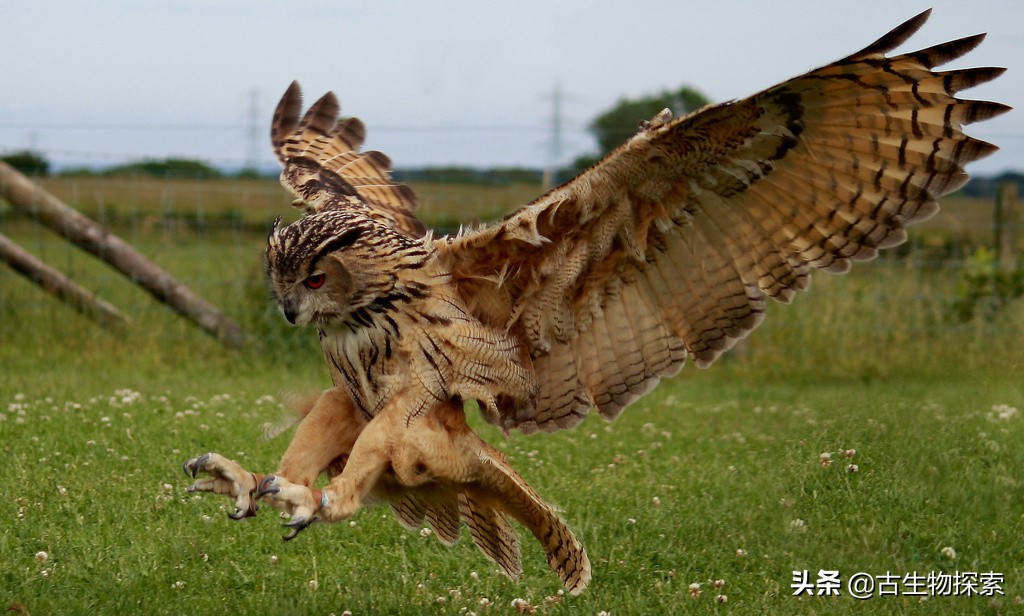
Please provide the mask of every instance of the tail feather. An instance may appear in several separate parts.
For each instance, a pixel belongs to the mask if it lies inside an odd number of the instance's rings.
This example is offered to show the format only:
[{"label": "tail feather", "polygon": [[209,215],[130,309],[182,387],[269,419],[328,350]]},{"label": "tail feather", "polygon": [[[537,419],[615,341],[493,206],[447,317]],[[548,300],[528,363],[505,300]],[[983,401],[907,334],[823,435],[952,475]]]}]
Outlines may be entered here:
[{"label": "tail feather", "polygon": [[498,565],[509,578],[516,579],[521,575],[522,569],[518,539],[516,532],[503,514],[488,505],[485,501],[465,493],[459,493],[459,506],[460,512],[469,529],[474,542],[489,559]]},{"label": "tail feather", "polygon": [[537,494],[505,460],[498,451],[485,444],[481,453],[482,473],[479,481],[484,493],[490,496],[489,504],[512,517],[528,528],[539,541],[546,554],[550,568],[557,573],[571,595],[578,595],[585,590],[591,578],[591,564],[584,548],[553,507],[541,499]]},{"label": "tail feather", "polygon": [[459,504],[455,493],[447,490],[442,491],[438,490],[434,493],[426,509],[426,518],[439,540],[443,543],[450,546],[455,544],[458,538],[460,529]]}]

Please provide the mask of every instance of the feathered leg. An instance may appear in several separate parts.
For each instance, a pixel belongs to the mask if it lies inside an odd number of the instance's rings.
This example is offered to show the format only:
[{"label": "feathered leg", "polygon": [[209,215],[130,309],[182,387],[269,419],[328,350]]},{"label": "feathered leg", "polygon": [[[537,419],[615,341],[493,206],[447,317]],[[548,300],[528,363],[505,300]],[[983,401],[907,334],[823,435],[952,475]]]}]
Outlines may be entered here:
[{"label": "feathered leg", "polygon": [[[512,578],[521,573],[517,536],[505,516],[511,517],[527,527],[545,549],[549,566],[558,574],[571,595],[583,592],[591,578],[591,565],[583,547],[552,506],[542,500],[496,449],[486,443],[468,426],[461,403],[438,404],[425,413],[411,417],[404,412],[401,397],[362,427],[361,431],[347,431],[330,440],[356,439],[344,464],[330,464],[328,455],[338,451],[322,447],[323,432],[309,422],[309,433],[317,435],[312,451],[290,450],[282,462],[282,470],[291,470],[298,482],[281,475],[269,475],[259,481],[256,496],[291,514],[292,538],[314,521],[334,522],[349,518],[363,505],[382,499],[390,502],[399,520],[407,526],[418,526],[425,518],[445,544],[457,540],[460,515],[466,522],[477,545]],[[309,468],[329,468],[334,475],[328,487],[318,491],[304,481],[316,475]],[[314,474],[304,476],[302,469]]]},{"label": "feathered leg", "polygon": [[[300,424],[274,475],[284,477],[296,484],[310,487],[317,476],[332,465],[342,464],[366,423],[358,413],[347,394],[332,388],[322,394]],[[186,475],[194,478],[201,474],[209,475],[188,487],[189,492],[209,492],[226,495],[235,499],[235,510],[228,515],[236,520],[255,515],[259,486],[265,481],[266,475],[251,472],[226,457],[211,452],[186,461],[183,467]]]}]

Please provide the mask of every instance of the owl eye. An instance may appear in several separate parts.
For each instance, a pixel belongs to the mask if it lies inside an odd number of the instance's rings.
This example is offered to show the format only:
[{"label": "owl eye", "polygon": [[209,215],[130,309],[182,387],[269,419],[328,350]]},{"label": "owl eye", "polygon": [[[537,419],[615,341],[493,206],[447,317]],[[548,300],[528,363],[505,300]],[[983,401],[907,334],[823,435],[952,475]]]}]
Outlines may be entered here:
[{"label": "owl eye", "polygon": [[317,289],[323,286],[326,278],[325,274],[319,273],[320,274],[315,274],[308,277],[303,281],[305,286],[310,289]]}]

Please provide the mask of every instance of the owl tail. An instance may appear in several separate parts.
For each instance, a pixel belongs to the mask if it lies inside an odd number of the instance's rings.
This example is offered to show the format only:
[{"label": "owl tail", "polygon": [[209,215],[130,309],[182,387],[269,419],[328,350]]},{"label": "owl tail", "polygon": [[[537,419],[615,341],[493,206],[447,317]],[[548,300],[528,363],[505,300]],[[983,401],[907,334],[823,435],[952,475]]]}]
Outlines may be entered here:
[{"label": "owl tail", "polygon": [[483,553],[501,568],[507,576],[513,579],[518,578],[522,571],[518,538],[514,529],[504,515],[492,507],[484,500],[465,493],[459,493],[459,508],[463,519],[469,528],[473,540]]},{"label": "owl tail", "polygon": [[486,556],[500,567],[509,578],[516,579],[522,572],[518,536],[505,515],[491,507],[486,501],[467,493],[438,488],[436,484],[426,489],[395,490],[385,496],[397,520],[407,529],[418,530],[426,521],[433,528],[438,539],[446,545],[453,545],[458,538],[460,517],[466,524],[475,543]]},{"label": "owl tail", "polygon": [[[553,507],[544,501],[506,461],[501,453],[482,442],[480,475],[478,481],[468,487],[469,505],[484,513],[476,520],[489,519],[494,527],[481,522],[479,528],[485,538],[482,542],[474,532],[474,539],[484,552],[493,559],[492,553],[503,554],[508,545],[507,532],[513,534],[502,514],[507,514],[528,528],[540,542],[547,556],[549,566],[556,572],[571,595],[578,595],[586,588],[591,578],[591,565],[584,548]],[[516,549],[514,570],[518,571],[518,554]],[[495,559],[508,572],[510,568]],[[492,511],[490,517],[485,517],[488,509]],[[463,507],[463,518],[467,508]]]}]

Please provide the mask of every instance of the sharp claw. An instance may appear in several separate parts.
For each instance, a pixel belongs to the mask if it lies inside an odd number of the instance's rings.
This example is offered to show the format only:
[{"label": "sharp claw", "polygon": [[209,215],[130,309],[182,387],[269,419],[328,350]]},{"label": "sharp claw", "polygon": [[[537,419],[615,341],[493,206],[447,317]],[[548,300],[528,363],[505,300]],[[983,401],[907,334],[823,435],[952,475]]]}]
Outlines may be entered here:
[{"label": "sharp claw", "polygon": [[210,458],[210,454],[207,453],[194,460],[188,460],[183,465],[183,469],[187,477],[195,479],[201,467],[206,464]]},{"label": "sharp claw", "polygon": [[312,524],[317,518],[314,516],[309,518],[299,518],[283,523],[284,526],[292,529],[290,533],[283,537],[284,541],[289,541],[297,537],[300,532]]},{"label": "sharp claw", "polygon": [[245,509],[240,508],[236,508],[234,512],[227,512],[228,517],[234,520],[241,520],[246,518],[255,516],[255,515],[259,507],[255,504],[251,504],[249,508]]},{"label": "sharp claw", "polygon": [[272,475],[267,475],[260,483],[257,489],[256,497],[257,499],[261,498],[267,494],[276,494],[280,492],[280,488],[276,486],[269,486],[269,484],[276,480],[276,476]]},{"label": "sharp claw", "polygon": [[295,518],[295,519],[282,523],[283,526],[293,528],[297,528],[302,529],[309,525],[312,520],[308,518]]}]

